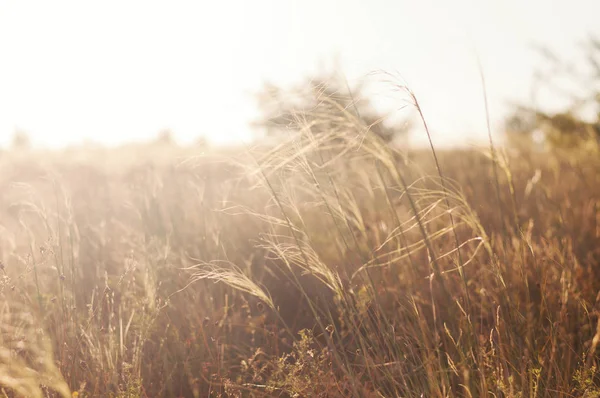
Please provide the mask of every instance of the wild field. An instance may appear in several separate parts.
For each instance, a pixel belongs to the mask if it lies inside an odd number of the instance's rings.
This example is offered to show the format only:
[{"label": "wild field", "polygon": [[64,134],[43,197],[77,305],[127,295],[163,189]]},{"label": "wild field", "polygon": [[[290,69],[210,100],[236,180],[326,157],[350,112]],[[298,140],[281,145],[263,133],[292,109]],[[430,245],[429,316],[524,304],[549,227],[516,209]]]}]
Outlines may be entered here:
[{"label": "wild field", "polygon": [[600,318],[600,156],[589,152],[540,152],[483,148],[445,151],[391,149],[356,121],[332,119],[330,133],[312,134],[309,127],[278,146],[261,146],[223,151],[145,145],[110,150],[92,149],[53,152],[5,152],[0,155],[0,385],[3,396],[154,397],[600,397]]}]

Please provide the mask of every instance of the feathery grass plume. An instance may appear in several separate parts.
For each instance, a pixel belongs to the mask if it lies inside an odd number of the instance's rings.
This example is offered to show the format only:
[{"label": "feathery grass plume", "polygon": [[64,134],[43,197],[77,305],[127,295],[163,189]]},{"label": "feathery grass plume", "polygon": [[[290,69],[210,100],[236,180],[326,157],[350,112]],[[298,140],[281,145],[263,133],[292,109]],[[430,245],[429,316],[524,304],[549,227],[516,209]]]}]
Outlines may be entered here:
[{"label": "feathery grass plume", "polygon": [[275,309],[273,301],[267,292],[243,273],[241,269],[232,263],[224,261],[213,261],[211,262],[202,262],[193,266],[184,268],[185,270],[192,271],[192,278],[191,283],[206,279],[216,282],[221,282],[235,289],[253,296],[259,299],[266,304],[272,309]]}]

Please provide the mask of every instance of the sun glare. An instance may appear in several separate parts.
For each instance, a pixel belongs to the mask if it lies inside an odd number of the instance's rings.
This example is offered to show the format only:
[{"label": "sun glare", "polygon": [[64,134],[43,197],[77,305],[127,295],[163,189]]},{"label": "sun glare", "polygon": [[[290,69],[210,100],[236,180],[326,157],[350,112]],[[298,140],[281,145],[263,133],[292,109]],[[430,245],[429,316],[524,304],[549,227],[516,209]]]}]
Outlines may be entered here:
[{"label": "sun glare", "polygon": [[220,3],[190,2],[107,1],[96,3],[63,0],[54,2],[36,1],[3,1],[0,6],[0,144],[6,144],[16,130],[26,132],[35,144],[58,147],[90,140],[110,145],[150,139],[162,129],[170,129],[181,142],[191,142],[202,136],[215,143],[229,143],[252,138],[248,123],[258,116],[253,96],[266,81],[287,85],[324,66],[335,67],[352,81],[378,69],[402,73],[419,95],[440,141],[452,141],[483,128],[482,101],[475,58],[478,53],[488,77],[493,116],[501,118],[505,99],[526,98],[531,81],[532,54],[528,53],[532,40],[566,47],[595,26],[598,7],[594,1],[556,2],[539,7],[542,2],[492,1],[483,3],[472,0],[461,0],[450,8],[444,1],[399,2],[315,1],[288,2],[268,1]]}]

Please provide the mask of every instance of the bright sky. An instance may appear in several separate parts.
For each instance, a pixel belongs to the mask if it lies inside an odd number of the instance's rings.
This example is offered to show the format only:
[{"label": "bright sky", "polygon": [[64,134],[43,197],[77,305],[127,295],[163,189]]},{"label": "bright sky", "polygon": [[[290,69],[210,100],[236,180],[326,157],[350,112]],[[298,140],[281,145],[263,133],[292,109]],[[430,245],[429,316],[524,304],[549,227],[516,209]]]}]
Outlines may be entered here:
[{"label": "bright sky", "polygon": [[92,1],[0,0],[0,145],[9,141],[16,128],[27,132],[35,144],[56,147],[91,140],[108,144],[150,139],[161,129],[170,128],[183,143],[204,134],[215,143],[249,138],[247,122],[257,115],[251,93],[260,89],[265,79],[280,84],[294,83],[323,66],[332,65],[335,58],[350,81],[378,69],[401,74],[417,94],[438,143],[485,137],[485,118],[475,52],[479,54],[486,75],[493,121],[501,119],[505,100],[527,100],[534,68],[540,62],[529,46],[534,43],[547,44],[565,54],[573,53],[575,45],[590,32],[599,33],[600,0],[360,0],[149,1],[117,0]]}]

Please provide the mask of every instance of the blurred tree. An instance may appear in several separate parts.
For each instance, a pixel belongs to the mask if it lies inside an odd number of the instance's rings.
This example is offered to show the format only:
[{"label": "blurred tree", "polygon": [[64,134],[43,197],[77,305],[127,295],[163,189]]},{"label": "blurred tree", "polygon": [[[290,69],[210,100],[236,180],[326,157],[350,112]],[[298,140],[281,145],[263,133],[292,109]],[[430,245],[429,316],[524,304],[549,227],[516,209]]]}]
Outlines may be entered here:
[{"label": "blurred tree", "polygon": [[196,139],[194,144],[197,148],[206,149],[209,147],[209,143],[205,136],[201,136]]},{"label": "blurred tree", "polygon": [[21,151],[25,150],[29,150],[31,146],[31,142],[28,134],[24,131],[20,130],[16,130],[13,135],[11,145],[11,149]]},{"label": "blurred tree", "polygon": [[173,132],[169,129],[163,129],[158,132],[158,133],[155,139],[155,143],[158,144],[166,146],[170,146],[175,144],[175,140]]},{"label": "blurred tree", "polygon": [[582,47],[583,53],[583,59],[566,61],[546,48],[540,48],[539,51],[549,69],[545,71],[538,70],[536,76],[541,88],[563,100],[566,105],[565,109],[558,112],[548,112],[521,105],[517,105],[505,121],[505,130],[509,137],[509,141],[534,141],[535,133],[542,133],[545,143],[553,147],[571,148],[576,147],[589,143],[596,145],[600,142],[600,38],[590,36]]},{"label": "blurred tree", "polygon": [[287,90],[272,84],[267,84],[257,97],[262,118],[253,125],[264,128],[268,137],[277,137],[287,132],[297,132],[308,126],[313,134],[358,131],[364,133],[368,132],[378,135],[385,143],[390,143],[397,137],[406,136],[411,127],[411,123],[406,118],[392,125],[384,122],[387,117],[376,109],[366,95],[366,84],[362,82],[353,87],[348,86],[346,80],[335,75],[323,75],[311,79],[307,79],[297,87]]}]

